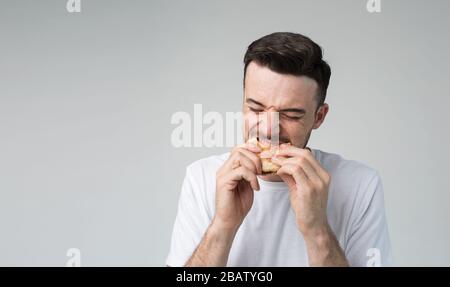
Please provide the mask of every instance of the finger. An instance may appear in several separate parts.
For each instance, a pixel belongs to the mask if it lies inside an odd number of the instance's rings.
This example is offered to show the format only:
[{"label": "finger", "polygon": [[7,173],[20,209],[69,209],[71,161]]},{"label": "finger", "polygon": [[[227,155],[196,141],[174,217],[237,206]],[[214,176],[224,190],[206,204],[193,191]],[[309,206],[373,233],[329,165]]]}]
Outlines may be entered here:
[{"label": "finger", "polygon": [[233,169],[235,169],[239,167],[239,166],[243,166],[250,170],[254,173],[256,174],[259,173],[258,169],[256,165],[251,159],[246,156],[242,154],[237,155],[239,156],[235,156],[235,158],[233,161]]},{"label": "finger", "polygon": [[233,155],[231,156],[247,157],[248,159],[252,161],[256,169],[255,173],[260,174],[262,174],[262,166],[261,161],[258,155],[246,149],[241,147],[237,147],[233,152]]},{"label": "finger", "polygon": [[279,165],[281,166],[287,164],[297,165],[301,167],[308,178],[309,179],[313,182],[317,182],[322,181],[322,180],[310,163],[308,160],[303,157],[295,157],[285,158],[275,157],[271,159],[274,163]]},{"label": "finger", "polygon": [[241,158],[242,157],[246,157],[252,161],[255,167],[256,168],[255,173],[260,174],[262,174],[262,168],[261,161],[258,155],[242,147],[243,146],[239,146],[235,148],[234,148],[229,158],[225,164],[226,168],[230,170],[235,168],[236,160]]},{"label": "finger", "polygon": [[300,166],[294,164],[288,163],[284,164],[286,165],[281,166],[277,173],[277,174],[281,176],[284,175],[290,175],[294,180],[296,184],[301,185],[308,184],[309,181],[306,175]]},{"label": "finger", "polygon": [[260,189],[258,181],[256,175],[250,170],[243,166],[233,170],[229,175],[228,180],[232,180],[238,182],[241,180],[245,180],[250,183],[251,186],[253,190],[258,190]]},{"label": "finger", "polygon": [[248,150],[244,149],[240,149],[240,152],[242,152],[242,154],[251,160],[254,164],[257,170],[257,172],[258,174],[262,174],[262,165],[260,157],[256,154]]},{"label": "finger", "polygon": [[294,179],[290,174],[283,172],[283,170],[278,170],[277,174],[281,177],[281,178],[288,186],[290,190],[294,189],[296,184],[295,180]]},{"label": "finger", "polygon": [[276,155],[278,156],[299,157],[305,157],[309,162],[321,179],[325,179],[328,177],[328,173],[323,169],[319,163],[315,158],[310,150],[298,148],[298,147],[291,146],[287,146],[284,148],[279,150]]}]

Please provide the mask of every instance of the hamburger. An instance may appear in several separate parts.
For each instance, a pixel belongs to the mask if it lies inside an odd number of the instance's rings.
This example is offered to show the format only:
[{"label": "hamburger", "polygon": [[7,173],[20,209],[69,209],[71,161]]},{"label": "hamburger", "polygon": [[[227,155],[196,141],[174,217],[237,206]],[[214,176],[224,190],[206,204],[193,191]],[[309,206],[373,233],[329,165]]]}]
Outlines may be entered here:
[{"label": "hamburger", "polygon": [[[274,145],[269,142],[265,142],[261,141],[256,137],[255,137],[248,139],[247,143],[258,147],[261,149],[261,152],[257,154],[261,160],[262,168],[262,174],[265,175],[276,174],[280,166],[272,162],[271,159],[276,153],[279,150],[280,146],[278,145]],[[290,146],[290,143],[285,144]]]}]

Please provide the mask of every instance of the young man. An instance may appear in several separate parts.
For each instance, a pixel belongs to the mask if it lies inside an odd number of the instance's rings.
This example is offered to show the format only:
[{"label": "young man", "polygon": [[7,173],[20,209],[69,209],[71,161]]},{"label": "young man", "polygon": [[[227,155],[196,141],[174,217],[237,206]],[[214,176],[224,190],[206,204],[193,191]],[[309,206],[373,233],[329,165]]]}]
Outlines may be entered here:
[{"label": "young man", "polygon": [[[196,161],[188,167],[181,194],[173,232],[170,252],[166,262],[168,266],[368,266],[391,265],[391,250],[384,208],[382,183],[376,171],[355,161],[346,160],[337,155],[306,147],[313,129],[319,128],[326,116],[329,108],[325,99],[331,73],[330,67],[322,58],[322,50],[316,43],[303,35],[291,33],[273,33],[255,41],[249,46],[244,58],[244,92],[243,111],[245,124],[244,133],[246,142],[249,134],[256,133],[270,141],[275,128],[280,142],[291,144],[279,146],[278,152],[269,159],[280,168],[273,174],[263,174],[260,155],[260,147],[248,144],[237,146],[229,153]],[[270,117],[258,117],[262,113],[279,116],[275,126]]]}]

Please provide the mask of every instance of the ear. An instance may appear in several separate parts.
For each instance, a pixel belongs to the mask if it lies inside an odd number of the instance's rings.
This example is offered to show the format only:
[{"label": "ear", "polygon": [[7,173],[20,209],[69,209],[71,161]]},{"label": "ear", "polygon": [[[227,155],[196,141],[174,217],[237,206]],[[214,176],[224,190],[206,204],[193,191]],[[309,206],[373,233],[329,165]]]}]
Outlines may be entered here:
[{"label": "ear", "polygon": [[314,126],[313,124],[313,129],[318,129],[321,125],[325,119],[326,116],[328,112],[329,108],[328,104],[325,103],[321,105],[317,111],[315,117]]}]

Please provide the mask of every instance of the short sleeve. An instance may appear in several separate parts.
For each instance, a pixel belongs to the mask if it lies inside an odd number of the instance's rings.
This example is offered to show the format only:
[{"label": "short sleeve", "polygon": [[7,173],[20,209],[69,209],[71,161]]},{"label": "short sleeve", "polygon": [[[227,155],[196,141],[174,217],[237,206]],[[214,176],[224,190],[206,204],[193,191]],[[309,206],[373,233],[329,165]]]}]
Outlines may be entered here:
[{"label": "short sleeve", "polygon": [[166,264],[173,267],[184,266],[187,261],[193,253],[202,239],[203,235],[210,223],[211,219],[208,210],[204,187],[199,181],[203,178],[200,168],[190,165],[186,170],[186,175],[184,179],[178,204],[178,209],[173,229],[169,254],[166,260]]},{"label": "short sleeve", "polygon": [[393,258],[386,217],[385,213],[383,187],[379,175],[375,172],[364,188],[360,201],[357,205],[355,219],[352,223],[345,250],[345,254],[349,262],[350,266],[393,266]]}]

